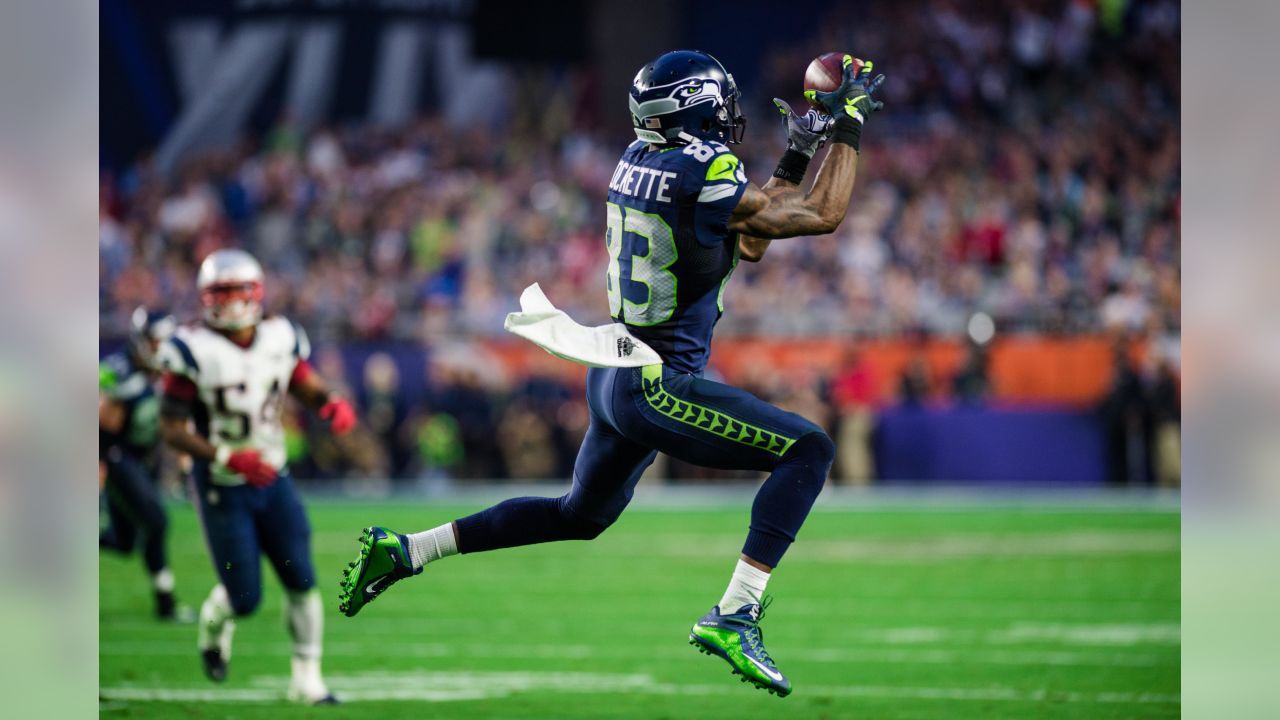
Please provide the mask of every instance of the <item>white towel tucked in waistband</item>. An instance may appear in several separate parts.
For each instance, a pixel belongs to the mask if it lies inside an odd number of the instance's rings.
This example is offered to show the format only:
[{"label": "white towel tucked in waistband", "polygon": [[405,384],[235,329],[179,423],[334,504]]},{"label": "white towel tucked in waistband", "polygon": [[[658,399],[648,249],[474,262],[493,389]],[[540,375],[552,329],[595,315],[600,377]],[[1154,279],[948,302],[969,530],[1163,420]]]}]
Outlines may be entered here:
[{"label": "white towel tucked in waistband", "polygon": [[555,356],[591,367],[637,367],[662,363],[660,356],[651,348],[631,335],[623,324],[616,323],[590,328],[579,324],[549,301],[538,284],[534,283],[525,289],[520,298],[522,312],[508,313],[504,325],[505,329],[536,344]]}]

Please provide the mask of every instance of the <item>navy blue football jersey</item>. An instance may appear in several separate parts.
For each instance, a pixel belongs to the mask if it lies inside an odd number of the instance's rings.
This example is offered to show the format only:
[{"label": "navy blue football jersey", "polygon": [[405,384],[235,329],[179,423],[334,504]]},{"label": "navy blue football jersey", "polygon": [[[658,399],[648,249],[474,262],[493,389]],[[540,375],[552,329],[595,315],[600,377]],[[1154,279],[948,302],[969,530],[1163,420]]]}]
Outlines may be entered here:
[{"label": "navy blue football jersey", "polygon": [[100,432],[100,454],[113,446],[117,446],[139,456],[147,456],[157,443],[159,419],[159,401],[150,376],[145,370],[134,363],[127,353],[122,352],[107,356],[100,361],[99,372],[99,390],[101,394],[121,403],[125,409],[125,419],[121,431],[116,435]]},{"label": "navy blue football jersey", "polygon": [[725,145],[714,142],[699,142],[659,150],[640,140],[628,146],[613,174],[608,192],[606,244],[609,254],[607,289],[611,317],[655,350],[669,367],[679,372],[700,374],[707,363],[713,329],[723,311],[723,291],[739,260],[737,237],[726,226],[748,183],[741,162]]}]

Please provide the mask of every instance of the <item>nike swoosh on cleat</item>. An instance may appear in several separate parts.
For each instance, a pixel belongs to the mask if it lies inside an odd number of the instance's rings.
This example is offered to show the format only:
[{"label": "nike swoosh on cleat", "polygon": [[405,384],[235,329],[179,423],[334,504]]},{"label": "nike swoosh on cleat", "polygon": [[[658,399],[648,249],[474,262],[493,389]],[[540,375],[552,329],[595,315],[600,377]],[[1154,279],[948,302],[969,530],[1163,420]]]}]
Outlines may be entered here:
[{"label": "nike swoosh on cleat", "polygon": [[743,656],[748,660],[767,676],[777,682],[781,682],[783,679],[783,675],[779,672],[769,668],[754,658],[746,655]]},{"label": "nike swoosh on cleat", "polygon": [[378,588],[374,587],[381,581],[387,579],[387,576],[373,580],[364,588],[365,592],[371,596],[375,596],[381,592],[386,587]]}]

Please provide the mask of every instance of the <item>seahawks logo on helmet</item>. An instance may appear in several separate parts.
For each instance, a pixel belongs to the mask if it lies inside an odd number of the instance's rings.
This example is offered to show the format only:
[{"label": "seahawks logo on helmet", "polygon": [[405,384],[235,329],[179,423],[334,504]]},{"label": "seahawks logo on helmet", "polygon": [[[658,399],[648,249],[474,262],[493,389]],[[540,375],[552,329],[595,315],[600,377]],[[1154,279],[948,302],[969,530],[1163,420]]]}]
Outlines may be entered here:
[{"label": "seahawks logo on helmet", "polygon": [[[659,117],[682,110],[701,103],[723,104],[724,100],[722,96],[719,82],[713,79],[695,78],[649,89],[646,95],[666,95],[639,103],[634,96],[629,99],[630,109],[636,121],[635,126],[643,124],[645,128],[661,129],[662,123]],[[655,131],[653,142],[665,143],[668,139]]]},{"label": "seahawks logo on helmet", "polygon": [[688,140],[680,135],[688,135],[698,139],[739,142],[745,121],[737,107],[738,90],[732,76],[712,56],[696,51],[675,51],[661,56],[640,69],[633,81],[629,104],[636,136],[643,141],[660,144]]}]

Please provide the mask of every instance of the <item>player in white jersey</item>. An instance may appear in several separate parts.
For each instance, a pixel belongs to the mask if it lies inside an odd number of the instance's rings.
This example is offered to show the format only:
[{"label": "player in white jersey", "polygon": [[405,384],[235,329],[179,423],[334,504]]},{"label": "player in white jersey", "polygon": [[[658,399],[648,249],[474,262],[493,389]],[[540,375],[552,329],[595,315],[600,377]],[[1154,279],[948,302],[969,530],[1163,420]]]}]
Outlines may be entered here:
[{"label": "player in white jersey", "polygon": [[160,350],[160,362],[166,371],[160,433],[170,445],[193,456],[193,495],[219,580],[200,610],[198,646],[207,676],[220,683],[226,677],[235,618],[254,613],[261,599],[260,553],[268,558],[285,589],[287,626],[293,640],[292,676],[288,699],[306,703],[334,703],[320,674],[323,614],[310,553],[310,527],[287,468],[282,416],[285,393],[290,393],[329,422],[335,435],[350,431],[357,422],[350,402],[333,394],[308,362],[310,346],[303,330],[284,317],[263,317],[263,272],[256,259],[241,250],[219,250],[209,255],[200,266],[198,281],[204,316],[201,324],[180,328]]}]

